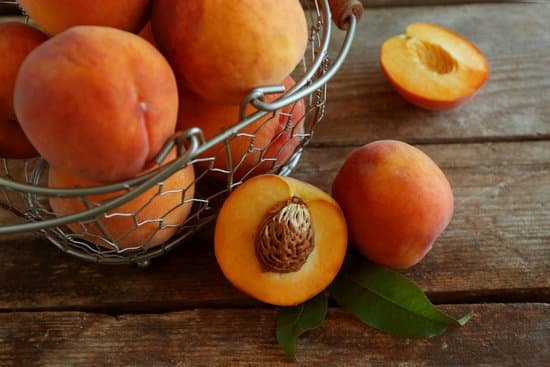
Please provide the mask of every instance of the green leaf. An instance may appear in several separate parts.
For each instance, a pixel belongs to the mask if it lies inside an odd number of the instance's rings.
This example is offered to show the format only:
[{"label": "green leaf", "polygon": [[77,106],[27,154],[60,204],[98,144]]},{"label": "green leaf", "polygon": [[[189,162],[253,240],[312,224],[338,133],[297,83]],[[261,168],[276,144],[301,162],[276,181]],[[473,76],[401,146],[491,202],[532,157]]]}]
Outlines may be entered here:
[{"label": "green leaf", "polygon": [[431,337],[442,333],[450,326],[462,326],[471,318],[471,313],[458,320],[437,309],[417,286],[399,273],[386,268],[363,261],[353,259],[346,264],[329,288],[329,292],[340,306],[353,314],[366,324],[370,326],[398,336],[413,338]]},{"label": "green leaf", "polygon": [[287,307],[280,309],[278,316],[276,330],[276,337],[279,344],[286,354],[296,360],[296,346],[297,338],[306,331],[320,327],[326,316],[328,308],[328,300],[325,294],[321,294],[307,302],[297,306],[291,307]]}]

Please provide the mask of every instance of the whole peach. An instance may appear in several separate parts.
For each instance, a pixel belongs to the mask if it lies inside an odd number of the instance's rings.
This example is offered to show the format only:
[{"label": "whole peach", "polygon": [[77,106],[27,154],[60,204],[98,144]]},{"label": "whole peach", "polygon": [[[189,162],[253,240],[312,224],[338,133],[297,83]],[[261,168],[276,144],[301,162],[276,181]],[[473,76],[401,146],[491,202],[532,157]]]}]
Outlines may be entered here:
[{"label": "whole peach", "polygon": [[441,170],[430,157],[420,150],[403,142],[388,140],[384,140],[371,143],[357,149],[350,154],[334,180],[332,189],[333,195],[342,208],[348,224],[350,239],[360,253],[374,262],[393,268],[407,268],[417,263],[428,253],[437,237],[443,232],[452,218],[454,205],[453,195],[450,184]]},{"label": "whole peach", "polygon": [[108,26],[132,32],[137,32],[146,22],[151,0],[88,0],[84,1],[64,0],[18,0],[19,4],[35,23],[43,30],[52,35],[57,34],[73,26],[80,25],[89,25]]},{"label": "whole peach", "polygon": [[173,72],[165,59],[150,43],[134,34],[112,28],[93,26],[76,26],[50,39],[31,52],[22,65],[16,81],[14,100],[15,112],[26,135],[42,156],[52,165],[93,181],[109,182],[132,177],[142,171],[146,163],[151,160],[174,132],[177,118],[178,100],[177,86]]},{"label": "whole peach", "polygon": [[[233,179],[237,181],[268,172],[274,172],[282,166],[287,163],[302,139],[304,132],[304,121],[306,110],[304,100],[300,100],[285,107],[273,114],[268,114],[246,127],[241,129],[229,142],[230,153],[229,157],[223,143],[218,144],[204,153],[200,158],[207,158],[216,157],[211,167],[215,169],[209,172],[210,176],[222,180],[226,180],[228,175],[220,172],[233,171]],[[193,127],[200,127],[207,141],[219,135],[239,121],[240,104],[224,104],[208,101],[193,93],[188,90],[183,90],[180,94],[180,107],[177,130],[186,130]],[[282,83],[287,91],[296,83],[289,75]],[[210,160],[196,162],[198,168],[207,168],[212,164]],[[265,102],[271,102],[280,97],[280,94],[265,95]],[[249,115],[258,111],[253,107],[249,105],[247,111]]]},{"label": "whole peach", "polygon": [[13,103],[13,99],[16,77],[22,63],[29,53],[43,42],[47,40],[47,36],[36,29],[22,23],[10,22],[0,23],[0,55],[2,55],[0,62],[0,157],[16,159],[33,157],[39,155],[26,137],[16,119]]},{"label": "whole peach", "polygon": [[254,88],[263,85],[279,84],[296,66],[303,57],[307,45],[308,33],[306,18],[300,2],[296,0],[198,0],[191,1],[157,0],[153,1],[151,21],[154,35],[160,49],[172,65],[179,83],[208,100],[227,103],[237,103]]},{"label": "whole peach", "polygon": [[[99,246],[106,247],[112,247],[101,230],[109,234],[112,240],[117,243],[120,248],[129,248],[146,246],[150,248],[162,244],[176,233],[189,215],[192,207],[195,187],[194,182],[195,178],[193,165],[189,165],[164,180],[161,184],[155,185],[136,197],[96,218],[101,227],[94,223],[69,223],[68,228],[74,233],[79,234],[87,240]],[[55,167],[50,167],[48,175],[48,186],[54,188],[80,188],[101,186],[101,183],[95,182],[79,177]],[[59,198],[51,197],[49,202],[53,212],[59,216],[74,214],[87,210],[84,201],[79,198]],[[122,191],[90,196],[86,199],[94,205],[107,202],[127,192]],[[151,161],[143,173],[147,173],[160,167]],[[170,153],[165,162],[170,162],[176,158],[175,150]]]}]

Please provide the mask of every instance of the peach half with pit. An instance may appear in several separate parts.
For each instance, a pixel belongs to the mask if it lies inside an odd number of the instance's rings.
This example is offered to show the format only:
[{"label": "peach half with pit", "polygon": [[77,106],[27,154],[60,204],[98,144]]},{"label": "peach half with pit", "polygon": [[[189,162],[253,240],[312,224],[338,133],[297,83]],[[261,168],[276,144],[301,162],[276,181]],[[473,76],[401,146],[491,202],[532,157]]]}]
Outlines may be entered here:
[{"label": "peach half with pit", "polygon": [[241,185],[227,198],[220,211],[215,228],[215,255],[218,263],[227,279],[236,287],[254,298],[267,303],[284,306],[298,304],[313,297],[325,289],[334,278],[342,265],[347,247],[347,234],[346,223],[339,206],[332,197],[315,186],[292,178],[267,174],[252,178]]}]

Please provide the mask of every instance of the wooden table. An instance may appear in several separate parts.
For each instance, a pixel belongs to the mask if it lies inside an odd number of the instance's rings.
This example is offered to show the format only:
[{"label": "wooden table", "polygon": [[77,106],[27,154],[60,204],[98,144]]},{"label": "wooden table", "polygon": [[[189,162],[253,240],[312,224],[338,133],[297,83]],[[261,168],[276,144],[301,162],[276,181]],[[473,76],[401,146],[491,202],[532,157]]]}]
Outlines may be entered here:
[{"label": "wooden table", "polygon": [[[548,1],[459,5],[460,1],[372,1],[363,21],[347,62],[330,84],[327,115],[293,176],[330,190],[331,182],[346,155],[354,148],[376,139],[393,138],[413,143],[430,155],[444,169],[453,187],[456,203],[454,220],[424,261],[405,273],[427,292],[431,300],[456,317],[472,309],[475,315],[466,326],[428,340],[407,340],[389,336],[367,327],[343,311],[331,307],[324,327],[304,335],[298,343],[299,365],[390,366],[550,366],[550,6]],[[274,335],[276,309],[253,300],[231,287],[217,267],[212,250],[211,228],[144,269],[133,266],[101,266],[85,263],[63,254],[46,241],[32,234],[3,236],[0,245],[0,366],[153,366],[294,365],[277,346]],[[489,59],[493,73],[487,85],[470,103],[450,112],[427,112],[407,104],[393,91],[378,67],[379,46],[387,38],[404,30],[407,24],[418,20],[436,22],[449,27],[476,43]],[[334,35],[334,54],[344,34]]]}]

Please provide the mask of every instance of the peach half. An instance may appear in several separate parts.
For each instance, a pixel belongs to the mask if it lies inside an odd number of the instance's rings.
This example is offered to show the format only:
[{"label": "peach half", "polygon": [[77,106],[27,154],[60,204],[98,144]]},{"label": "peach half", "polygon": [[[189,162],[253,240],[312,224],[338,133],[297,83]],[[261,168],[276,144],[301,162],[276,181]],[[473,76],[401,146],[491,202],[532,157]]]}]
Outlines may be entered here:
[{"label": "peach half", "polygon": [[382,44],[380,59],[381,68],[395,89],[408,101],[421,107],[432,110],[443,110],[452,109],[467,100],[479,90],[488,78],[490,72],[488,61],[479,49],[466,39],[441,26],[425,23],[415,23],[408,26],[405,34],[392,37]]},{"label": "peach half", "polygon": [[236,287],[251,296],[263,302],[282,306],[299,304],[313,297],[325,289],[334,278],[342,265],[347,247],[347,231],[345,219],[337,203],[326,193],[314,186],[295,179],[268,174],[254,177],[240,186],[229,196],[220,210],[215,229],[215,253],[217,261],[227,279]]},{"label": "peach half", "polygon": [[[110,241],[117,244],[121,249],[127,248],[152,247],[158,246],[168,240],[179,230],[191,211],[195,188],[194,184],[195,178],[193,166],[189,165],[169,177],[161,184],[155,185],[133,199],[110,211],[98,218],[97,223],[92,222],[79,224],[75,223],[68,224],[68,228],[74,233],[96,245],[106,248],[111,248]],[[82,188],[100,186],[101,184],[75,175],[58,168],[50,167],[48,178],[50,187],[59,188]],[[55,215],[62,216],[78,213],[86,209],[84,202],[78,198],[50,198],[50,205]],[[125,193],[125,191],[95,195],[87,198],[90,203],[99,204],[113,199]],[[171,161],[177,157],[174,150],[165,161]],[[149,172],[159,166],[151,165],[144,173]],[[106,240],[101,228],[112,238]]]}]

